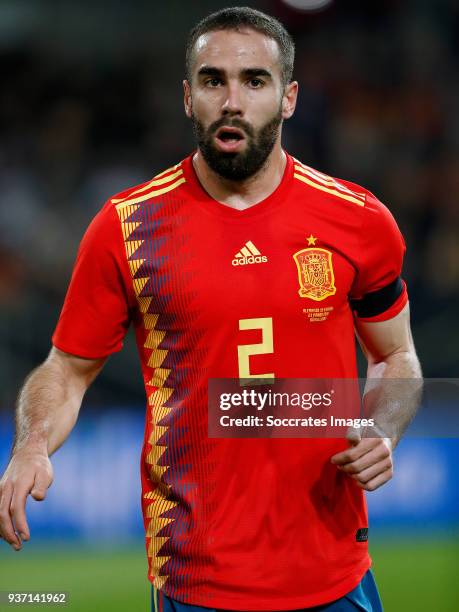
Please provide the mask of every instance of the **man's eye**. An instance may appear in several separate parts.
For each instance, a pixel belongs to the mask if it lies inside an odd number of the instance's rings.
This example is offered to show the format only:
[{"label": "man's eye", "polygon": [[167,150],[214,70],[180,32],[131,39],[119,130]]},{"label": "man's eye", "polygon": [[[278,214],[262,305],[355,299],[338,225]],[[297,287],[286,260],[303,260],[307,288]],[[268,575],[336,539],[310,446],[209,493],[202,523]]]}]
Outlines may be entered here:
[{"label": "man's eye", "polygon": [[218,87],[221,83],[221,79],[217,77],[212,77],[214,78],[211,78],[206,81],[206,85],[212,87]]},{"label": "man's eye", "polygon": [[261,79],[255,78],[254,78],[250,80],[250,83],[251,87],[255,88],[259,88],[263,86],[264,84],[264,83]]}]

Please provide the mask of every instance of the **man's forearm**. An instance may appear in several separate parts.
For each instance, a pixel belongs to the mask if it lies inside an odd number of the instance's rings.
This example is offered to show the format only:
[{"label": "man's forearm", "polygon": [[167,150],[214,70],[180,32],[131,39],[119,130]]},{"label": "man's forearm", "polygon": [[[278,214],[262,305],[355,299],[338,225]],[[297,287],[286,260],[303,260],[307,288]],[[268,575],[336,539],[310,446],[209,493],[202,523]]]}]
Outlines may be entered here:
[{"label": "man's forearm", "polygon": [[0,535],[17,550],[21,550],[22,540],[28,540],[30,535],[25,512],[26,499],[29,494],[37,501],[45,499],[46,493],[53,480],[53,471],[49,456],[63,444],[75,424],[85,391],[103,367],[106,358],[94,359],[81,358],[53,347],[46,361],[28,376],[18,398],[16,416],[16,433],[10,461],[0,481]]},{"label": "man's forearm", "polygon": [[12,452],[13,454],[26,448],[50,455],[62,445],[75,424],[86,387],[80,382],[69,379],[69,373],[64,363],[56,359],[48,359],[29,375],[18,397],[16,416],[16,434]]},{"label": "man's forearm", "polygon": [[[414,350],[396,352],[379,362],[369,363],[364,398],[365,414],[375,420],[375,432],[382,437],[387,437],[391,439],[393,448],[397,445],[403,433],[415,415],[421,399],[422,391],[422,377],[421,366]],[[371,436],[371,429],[364,435]]]}]

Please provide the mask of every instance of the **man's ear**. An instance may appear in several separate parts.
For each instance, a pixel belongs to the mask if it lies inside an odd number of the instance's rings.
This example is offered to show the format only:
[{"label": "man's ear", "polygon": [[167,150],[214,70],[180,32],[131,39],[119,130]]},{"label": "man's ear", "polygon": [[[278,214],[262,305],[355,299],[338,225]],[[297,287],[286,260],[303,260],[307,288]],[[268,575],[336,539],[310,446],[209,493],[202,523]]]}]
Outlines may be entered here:
[{"label": "man's ear", "polygon": [[187,79],[185,79],[184,81],[183,79],[184,97],[184,103],[185,113],[188,118],[191,118],[192,114],[192,105],[191,90],[191,86]]},{"label": "man's ear", "polygon": [[291,81],[285,88],[282,100],[282,119],[289,119],[293,114],[295,110],[297,100],[298,92],[298,81]]}]

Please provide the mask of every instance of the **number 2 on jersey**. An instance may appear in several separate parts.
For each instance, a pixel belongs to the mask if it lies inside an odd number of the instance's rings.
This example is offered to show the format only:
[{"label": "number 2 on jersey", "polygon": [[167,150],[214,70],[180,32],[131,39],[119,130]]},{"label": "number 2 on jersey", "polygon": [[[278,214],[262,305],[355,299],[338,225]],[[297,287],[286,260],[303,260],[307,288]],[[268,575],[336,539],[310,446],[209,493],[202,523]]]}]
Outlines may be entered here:
[{"label": "number 2 on jersey", "polygon": [[240,379],[255,379],[274,378],[274,373],[254,374],[250,372],[250,355],[256,355],[273,353],[273,325],[271,317],[262,318],[239,319],[239,330],[262,329],[262,343],[238,345],[238,366]]}]

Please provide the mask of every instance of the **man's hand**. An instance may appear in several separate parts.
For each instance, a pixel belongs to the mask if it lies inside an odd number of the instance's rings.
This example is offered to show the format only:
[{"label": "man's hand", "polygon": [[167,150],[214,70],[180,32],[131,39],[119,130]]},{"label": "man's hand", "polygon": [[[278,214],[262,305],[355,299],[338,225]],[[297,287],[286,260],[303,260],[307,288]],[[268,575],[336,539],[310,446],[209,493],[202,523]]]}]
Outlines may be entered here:
[{"label": "man's hand", "polygon": [[346,473],[355,480],[358,486],[368,491],[373,491],[384,484],[391,479],[393,475],[392,444],[390,438],[365,438],[361,439],[358,433],[353,429],[347,436],[351,446],[346,450],[335,455],[331,458],[331,462],[339,469]]},{"label": "man's hand", "polygon": [[20,550],[23,541],[29,540],[30,536],[25,511],[27,497],[30,493],[38,502],[43,500],[53,480],[53,470],[49,458],[64,442],[75,425],[85,391],[103,367],[107,357],[95,359],[81,358],[52,347],[47,359],[29,375],[19,395],[16,413],[16,435],[10,462],[0,482],[0,535],[16,550]]},{"label": "man's hand", "polygon": [[30,536],[25,510],[27,497],[30,493],[34,499],[38,501],[44,500],[48,489],[53,480],[53,469],[47,454],[41,451],[24,448],[14,454],[0,482],[0,535],[18,552],[22,546],[22,541],[28,541]]}]

